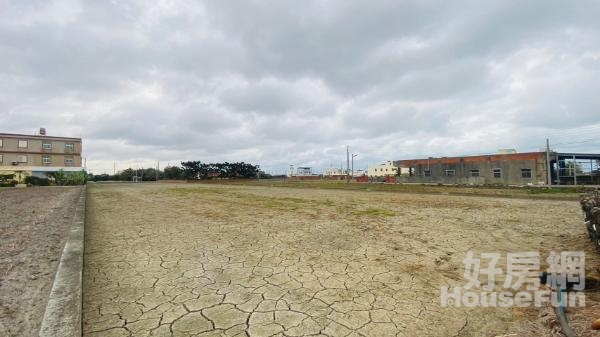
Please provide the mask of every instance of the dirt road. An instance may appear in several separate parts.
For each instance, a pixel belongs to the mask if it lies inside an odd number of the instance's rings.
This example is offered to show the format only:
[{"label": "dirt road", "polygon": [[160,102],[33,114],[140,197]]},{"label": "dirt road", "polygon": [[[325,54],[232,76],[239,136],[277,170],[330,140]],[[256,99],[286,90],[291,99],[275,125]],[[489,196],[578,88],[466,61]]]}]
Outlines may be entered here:
[{"label": "dirt road", "polygon": [[0,336],[37,336],[56,270],[66,238],[76,202],[80,194],[81,187],[41,187],[37,188],[0,188]]},{"label": "dirt road", "polygon": [[545,336],[549,333],[536,308],[440,308],[440,286],[465,284],[463,260],[468,252],[499,252],[504,258],[507,252],[540,251],[543,266],[550,250],[589,250],[577,202],[372,192],[258,187],[148,184],[98,185],[89,188],[84,279],[84,336],[365,336],[493,336],[515,333],[519,336]]}]

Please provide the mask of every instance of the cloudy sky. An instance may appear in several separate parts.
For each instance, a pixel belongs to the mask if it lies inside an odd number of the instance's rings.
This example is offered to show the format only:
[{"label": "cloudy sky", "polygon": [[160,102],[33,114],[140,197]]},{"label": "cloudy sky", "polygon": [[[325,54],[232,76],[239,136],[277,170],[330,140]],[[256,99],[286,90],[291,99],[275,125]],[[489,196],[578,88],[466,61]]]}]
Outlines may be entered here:
[{"label": "cloudy sky", "polygon": [[345,165],[345,145],[358,155],[356,167],[393,159],[492,152],[502,148],[514,148],[522,152],[539,150],[547,136],[559,151],[600,151],[600,3],[596,1],[416,1],[34,1],[0,1],[0,132],[31,133],[43,125],[51,135],[83,137],[88,166],[94,173],[111,172],[115,160],[118,169],[136,165],[153,166],[156,161],[175,164],[182,160],[256,162],[270,172],[282,172],[289,164],[322,167]]}]

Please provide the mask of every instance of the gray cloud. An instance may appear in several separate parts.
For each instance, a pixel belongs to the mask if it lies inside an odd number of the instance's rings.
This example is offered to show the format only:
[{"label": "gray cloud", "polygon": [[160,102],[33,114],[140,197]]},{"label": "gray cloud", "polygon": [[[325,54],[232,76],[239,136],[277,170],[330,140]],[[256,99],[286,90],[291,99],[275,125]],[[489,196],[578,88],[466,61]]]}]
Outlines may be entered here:
[{"label": "gray cloud", "polygon": [[183,160],[242,160],[260,163],[263,167],[280,172],[290,164],[321,167],[345,162],[345,145],[360,153],[356,163],[360,167],[383,160],[425,156],[481,153],[511,146],[526,152],[540,148],[546,137],[570,150],[600,151],[600,142],[588,140],[600,131],[600,100],[596,92],[600,84],[600,25],[596,17],[600,4],[590,1],[574,5],[562,1],[496,2],[373,1],[368,3],[349,1],[291,2],[158,1],[100,2],[57,0],[53,1],[0,2],[0,121],[1,131],[32,133],[38,126],[46,126],[52,135],[82,136],[89,167],[95,172],[110,171],[114,160],[120,169],[130,165],[150,165],[157,160],[173,163]]}]

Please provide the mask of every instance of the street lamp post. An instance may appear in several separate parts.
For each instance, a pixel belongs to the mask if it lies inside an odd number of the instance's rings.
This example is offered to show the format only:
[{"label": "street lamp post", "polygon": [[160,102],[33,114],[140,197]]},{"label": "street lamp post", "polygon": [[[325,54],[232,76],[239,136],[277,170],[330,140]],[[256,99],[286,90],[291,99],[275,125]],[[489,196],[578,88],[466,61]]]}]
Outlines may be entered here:
[{"label": "street lamp post", "polygon": [[348,184],[350,182],[349,171],[349,146],[347,145],[347,163],[346,170],[345,175],[346,173],[346,180]]},{"label": "street lamp post", "polygon": [[353,164],[354,158],[358,156],[358,154],[352,154],[352,164],[351,175],[352,179],[354,177],[354,173]]}]

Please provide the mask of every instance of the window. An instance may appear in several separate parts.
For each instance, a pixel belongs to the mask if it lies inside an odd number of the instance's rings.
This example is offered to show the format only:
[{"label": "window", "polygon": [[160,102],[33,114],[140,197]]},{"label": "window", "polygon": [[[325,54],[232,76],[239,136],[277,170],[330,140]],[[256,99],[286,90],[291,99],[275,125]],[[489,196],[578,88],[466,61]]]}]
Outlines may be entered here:
[{"label": "window", "polygon": [[471,170],[470,172],[470,176],[473,177],[479,177],[480,175],[480,171],[478,170]]},{"label": "window", "polygon": [[64,164],[65,162],[65,166],[72,166],[74,161],[73,158],[74,157],[65,157]]},{"label": "window", "polygon": [[20,163],[27,163],[28,161],[27,156],[25,155],[20,155],[17,157],[17,161]]},{"label": "window", "polygon": [[4,162],[3,161],[3,156],[4,155],[0,154],[0,163]]},{"label": "window", "polygon": [[446,170],[445,172],[446,176],[451,177],[455,176],[456,171],[454,170]]},{"label": "window", "polygon": [[42,161],[43,165],[50,165],[51,163],[51,157],[48,155],[46,155],[42,157]]},{"label": "window", "polygon": [[0,139],[0,147],[3,147],[3,141],[4,140]]},{"label": "window", "polygon": [[65,152],[68,153],[73,153],[74,149],[74,144],[72,143],[66,143],[65,146]]},{"label": "window", "polygon": [[531,169],[521,169],[521,174],[522,178],[531,178],[532,176],[532,174]]},{"label": "window", "polygon": [[501,178],[502,176],[502,170],[500,168],[496,168],[492,170],[493,174],[493,177],[496,178]]},{"label": "window", "polygon": [[51,150],[52,148],[52,143],[48,141],[44,141],[42,144],[42,149],[45,150]]},{"label": "window", "polygon": [[26,140],[19,140],[18,143],[18,147],[21,148],[27,148],[28,146],[28,141]]},{"label": "window", "polygon": [[428,169],[427,169],[423,171],[423,175],[426,177],[430,177],[431,175],[431,171]]}]

